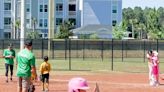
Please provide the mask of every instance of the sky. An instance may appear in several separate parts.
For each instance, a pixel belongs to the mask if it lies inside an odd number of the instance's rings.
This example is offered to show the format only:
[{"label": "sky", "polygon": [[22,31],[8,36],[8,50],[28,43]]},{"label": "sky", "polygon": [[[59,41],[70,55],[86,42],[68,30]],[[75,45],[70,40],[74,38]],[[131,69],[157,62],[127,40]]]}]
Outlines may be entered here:
[{"label": "sky", "polygon": [[156,7],[154,8],[164,7],[164,0],[122,0],[122,8],[128,8],[129,7],[134,8],[135,6],[139,6],[143,8],[144,9],[146,7],[153,7],[151,8]]}]

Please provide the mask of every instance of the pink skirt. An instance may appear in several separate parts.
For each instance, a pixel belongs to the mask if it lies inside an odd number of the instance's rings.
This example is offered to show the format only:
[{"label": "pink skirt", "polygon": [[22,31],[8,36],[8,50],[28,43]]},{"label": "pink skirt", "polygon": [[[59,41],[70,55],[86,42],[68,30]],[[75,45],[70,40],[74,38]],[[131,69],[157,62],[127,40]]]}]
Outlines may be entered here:
[{"label": "pink skirt", "polygon": [[154,75],[158,75],[159,71],[158,70],[158,66],[154,66],[152,67],[153,69],[152,70]]}]

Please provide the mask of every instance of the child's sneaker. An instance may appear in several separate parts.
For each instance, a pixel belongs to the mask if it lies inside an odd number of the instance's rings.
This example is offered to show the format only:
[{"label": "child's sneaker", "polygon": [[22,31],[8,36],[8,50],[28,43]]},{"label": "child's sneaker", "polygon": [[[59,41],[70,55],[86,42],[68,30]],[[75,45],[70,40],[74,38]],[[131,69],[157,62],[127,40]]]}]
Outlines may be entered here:
[{"label": "child's sneaker", "polygon": [[9,79],[12,81],[12,78]]},{"label": "child's sneaker", "polygon": [[156,82],[156,86],[159,86],[161,84],[158,82]]},{"label": "child's sneaker", "polygon": [[6,83],[8,83],[8,80],[6,80]]}]

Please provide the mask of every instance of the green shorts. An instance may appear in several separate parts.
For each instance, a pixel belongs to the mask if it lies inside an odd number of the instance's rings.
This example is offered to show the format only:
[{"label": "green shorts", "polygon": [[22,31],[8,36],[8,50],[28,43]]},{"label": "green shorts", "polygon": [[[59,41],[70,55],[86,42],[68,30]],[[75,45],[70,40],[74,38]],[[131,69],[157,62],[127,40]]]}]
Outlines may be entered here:
[{"label": "green shorts", "polygon": [[27,88],[28,90],[30,83],[30,77],[18,77],[18,86],[21,88]]}]

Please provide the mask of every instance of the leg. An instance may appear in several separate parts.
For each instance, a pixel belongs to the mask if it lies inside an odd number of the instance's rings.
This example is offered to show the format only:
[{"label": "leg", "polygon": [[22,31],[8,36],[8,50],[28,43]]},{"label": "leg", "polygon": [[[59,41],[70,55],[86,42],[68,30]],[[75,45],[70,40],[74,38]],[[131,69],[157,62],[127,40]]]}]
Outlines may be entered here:
[{"label": "leg", "polygon": [[46,81],[46,86],[45,84],[46,88],[46,92],[47,91],[49,90],[48,86],[49,88],[49,74],[46,74],[45,78],[46,76],[45,80],[46,79],[45,83]]},{"label": "leg", "polygon": [[149,71],[149,80],[153,79],[152,78],[152,67],[149,63],[148,65]]},{"label": "leg", "polygon": [[6,72],[5,73],[6,78],[6,82],[8,82],[8,66],[10,65],[5,63]]},{"label": "leg", "polygon": [[28,90],[30,83],[30,77],[25,77],[23,78],[22,79],[22,92],[28,92]]},{"label": "leg", "polygon": [[18,82],[17,83],[18,87],[17,90],[18,88],[17,92],[22,92],[22,78],[20,77],[18,77]]},{"label": "leg", "polygon": [[12,80],[13,72],[13,65],[10,65],[10,69],[11,75],[10,80]]},{"label": "leg", "polygon": [[42,81],[41,79],[42,83],[42,91],[46,90],[45,89],[45,76],[46,75],[42,74]]}]

